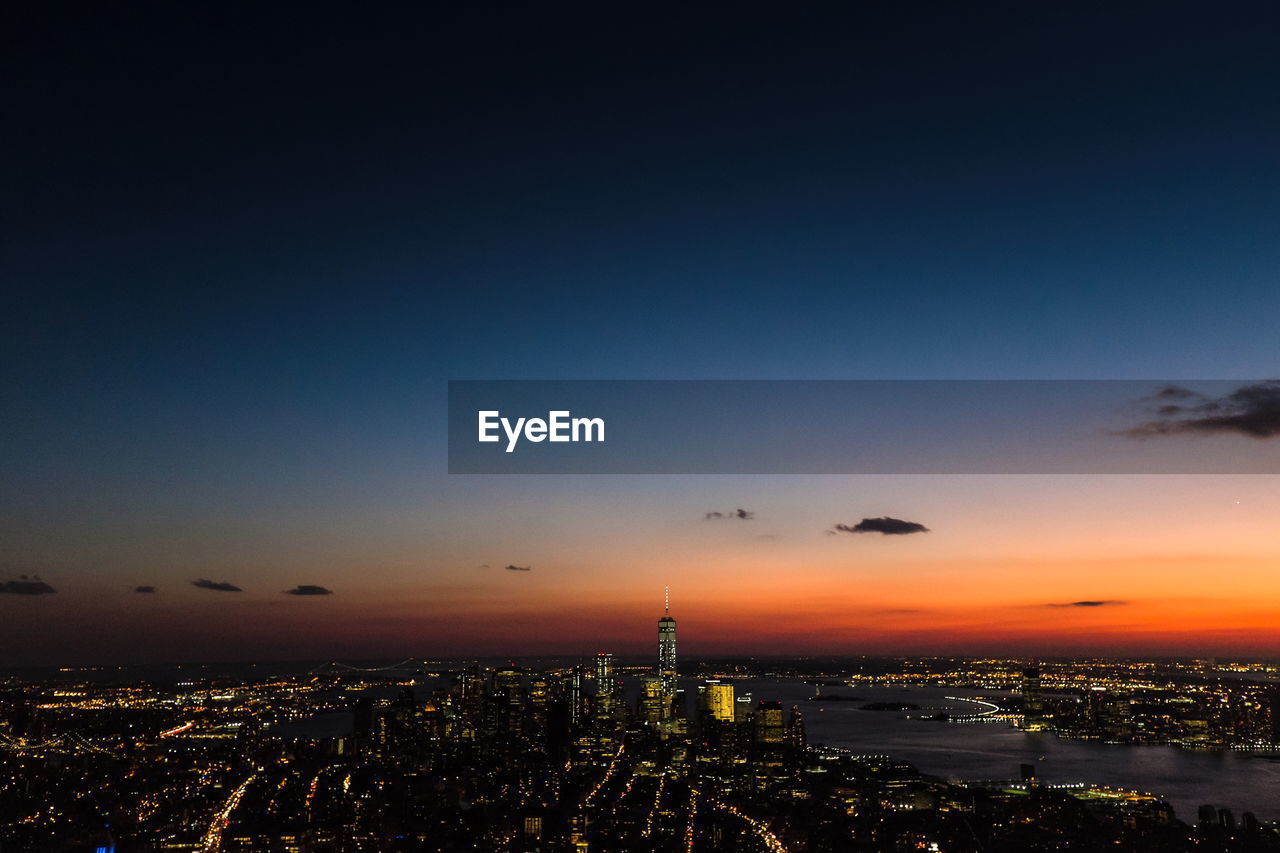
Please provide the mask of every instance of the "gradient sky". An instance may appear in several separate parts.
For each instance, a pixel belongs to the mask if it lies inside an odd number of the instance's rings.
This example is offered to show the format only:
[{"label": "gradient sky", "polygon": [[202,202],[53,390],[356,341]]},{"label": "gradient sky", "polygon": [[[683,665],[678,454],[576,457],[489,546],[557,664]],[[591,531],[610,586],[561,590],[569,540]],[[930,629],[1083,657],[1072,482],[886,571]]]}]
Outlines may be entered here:
[{"label": "gradient sky", "polygon": [[[1272,4],[1094,4],[884,8],[743,6],[636,10],[531,6],[403,11],[320,4],[301,10],[190,4],[142,9],[21,10],[3,35],[8,114],[0,236],[5,285],[0,342],[0,582],[38,574],[55,595],[0,594],[0,645],[13,663],[649,650],[663,584],[671,583],[686,652],[1152,652],[1280,655],[1280,493],[1274,477],[450,477],[443,472],[446,380],[514,378],[1019,378],[1254,379],[1278,375],[1280,298],[1280,10]],[[825,534],[832,525],[885,515],[923,522],[928,534]],[[704,521],[704,513],[741,507],[755,519]],[[283,596],[298,583],[329,586],[331,596]],[[195,578],[232,582],[241,593],[194,588]]]}]

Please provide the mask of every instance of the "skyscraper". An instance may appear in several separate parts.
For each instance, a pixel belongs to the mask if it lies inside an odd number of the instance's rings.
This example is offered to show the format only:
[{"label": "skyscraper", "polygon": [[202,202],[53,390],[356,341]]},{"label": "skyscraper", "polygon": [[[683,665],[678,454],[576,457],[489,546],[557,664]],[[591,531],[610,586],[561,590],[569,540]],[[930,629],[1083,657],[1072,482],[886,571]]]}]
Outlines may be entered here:
[{"label": "skyscraper", "polygon": [[641,691],[638,702],[639,715],[648,723],[656,724],[669,714],[669,705],[665,705],[667,709],[664,713],[664,696],[661,680],[654,676],[644,676],[641,680]]},{"label": "skyscraper", "polygon": [[803,750],[807,745],[807,735],[802,712],[797,705],[792,705],[784,734],[785,741],[792,750]]},{"label": "skyscraper", "polygon": [[783,707],[778,701],[761,701],[758,704],[753,716],[754,742],[752,753],[757,764],[763,767],[780,767],[783,763],[783,748],[786,740]]},{"label": "skyscraper", "polygon": [[772,744],[782,744],[785,739],[784,712],[780,702],[761,700],[755,712],[754,721],[754,738],[757,743]]},{"label": "skyscraper", "polygon": [[732,723],[735,718],[735,689],[733,684],[721,682],[717,680],[709,680],[704,684],[706,710],[712,718],[718,721]]},{"label": "skyscraper", "polygon": [[584,685],[585,674],[582,665],[574,665],[571,670],[569,682],[569,698],[570,720],[576,724],[580,719],[585,702]]},{"label": "skyscraper", "polygon": [[669,589],[664,596],[664,615],[658,622],[658,636],[659,650],[658,671],[664,696],[669,703],[675,697],[677,686],[676,629],[676,620],[671,617],[669,610]]},{"label": "skyscraper", "polygon": [[596,654],[595,668],[597,706],[605,714],[611,710],[615,694],[615,685],[613,675],[613,654],[604,652]]},{"label": "skyscraper", "polygon": [[1040,667],[1034,660],[1023,670],[1021,688],[1024,710],[1024,717],[1023,728],[1028,731],[1040,731],[1046,728],[1044,701],[1041,692],[1042,681]]}]

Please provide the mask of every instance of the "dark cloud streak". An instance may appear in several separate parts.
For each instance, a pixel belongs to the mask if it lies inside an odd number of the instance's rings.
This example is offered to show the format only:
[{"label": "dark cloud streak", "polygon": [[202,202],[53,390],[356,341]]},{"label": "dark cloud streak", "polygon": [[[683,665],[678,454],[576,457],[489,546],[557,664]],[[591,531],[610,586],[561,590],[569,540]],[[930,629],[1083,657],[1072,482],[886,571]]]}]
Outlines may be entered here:
[{"label": "dark cloud streak", "polygon": [[30,577],[22,574],[18,579],[13,579],[0,583],[0,594],[8,594],[30,596],[53,594],[56,590],[38,577]]},{"label": "dark cloud streak", "polygon": [[310,584],[300,584],[291,589],[284,591],[284,594],[299,596],[320,596],[333,594],[332,590],[322,586]]},{"label": "dark cloud streak", "polygon": [[1189,399],[1201,396],[1190,390],[1177,386],[1169,385],[1161,388],[1153,395],[1153,399],[1167,400],[1170,399]]},{"label": "dark cloud streak", "polygon": [[1164,420],[1148,420],[1118,434],[1132,438],[1142,439],[1181,435],[1237,434],[1257,439],[1280,437],[1280,380],[1271,380],[1242,386],[1219,398],[1209,398],[1192,391],[1174,386],[1167,386],[1156,393],[1152,399],[1166,400],[1173,399],[1188,401],[1180,404],[1166,403],[1155,408],[1155,415]]},{"label": "dark cloud streak", "polygon": [[886,516],[877,518],[865,518],[855,525],[850,525],[838,523],[828,532],[863,533],[880,533],[884,535],[905,535],[917,533],[929,532],[929,528],[919,523]]},{"label": "dark cloud streak", "polygon": [[1045,607],[1060,608],[1094,608],[1106,606],[1119,606],[1127,604],[1127,601],[1117,600],[1082,600],[1078,601],[1061,603],[1049,603],[1044,605]]},{"label": "dark cloud streak", "polygon": [[194,587],[215,591],[226,592],[239,592],[243,591],[240,587],[225,581],[219,582],[201,578],[191,582]]},{"label": "dark cloud streak", "polygon": [[726,519],[749,520],[754,519],[755,513],[741,508],[725,513],[717,511],[706,512],[704,515],[704,520],[717,520]]}]

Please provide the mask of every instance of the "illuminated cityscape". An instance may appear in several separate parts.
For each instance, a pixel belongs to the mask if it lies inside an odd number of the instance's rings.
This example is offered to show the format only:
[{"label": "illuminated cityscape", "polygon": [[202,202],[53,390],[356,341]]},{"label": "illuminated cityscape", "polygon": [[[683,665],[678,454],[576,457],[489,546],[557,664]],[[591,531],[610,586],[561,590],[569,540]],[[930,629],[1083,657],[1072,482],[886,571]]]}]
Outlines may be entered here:
[{"label": "illuminated cityscape", "polygon": [[[677,671],[674,621],[667,608],[659,621],[658,654],[651,664],[597,653],[592,665],[562,660],[499,662],[410,659],[387,665],[326,663],[297,672],[285,665],[83,668],[5,677],[1,694],[0,850],[386,851],[563,851],[569,853],[692,851],[1280,850],[1279,816],[1208,804],[1182,815],[1159,794],[1088,779],[1041,779],[1036,765],[1010,763],[1003,779],[945,779],[890,753],[818,743],[805,722],[840,714],[896,720],[921,732],[954,732],[963,739],[978,726],[1023,732],[1017,737],[1093,740],[1116,752],[1165,746],[1249,753],[1260,764],[1280,759],[1280,702],[1275,665],[1194,661],[1022,661],[1003,659],[749,659],[691,661]],[[878,692],[905,690],[919,702],[866,701]]]},{"label": "illuminated cityscape", "polygon": [[862,3],[17,3],[6,6],[0,408],[0,853],[1280,853],[1280,85],[1280,2]]}]

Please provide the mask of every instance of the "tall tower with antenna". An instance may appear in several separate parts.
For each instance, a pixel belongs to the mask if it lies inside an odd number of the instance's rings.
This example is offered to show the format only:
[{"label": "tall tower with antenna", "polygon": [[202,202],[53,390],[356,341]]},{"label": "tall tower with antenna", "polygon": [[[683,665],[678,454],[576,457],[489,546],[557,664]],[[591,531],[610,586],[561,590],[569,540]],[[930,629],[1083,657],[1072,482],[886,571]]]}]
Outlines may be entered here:
[{"label": "tall tower with antenna", "polygon": [[664,615],[658,620],[658,671],[662,692],[668,708],[676,695],[677,685],[676,620],[670,615],[669,598],[669,587],[664,587]]}]

